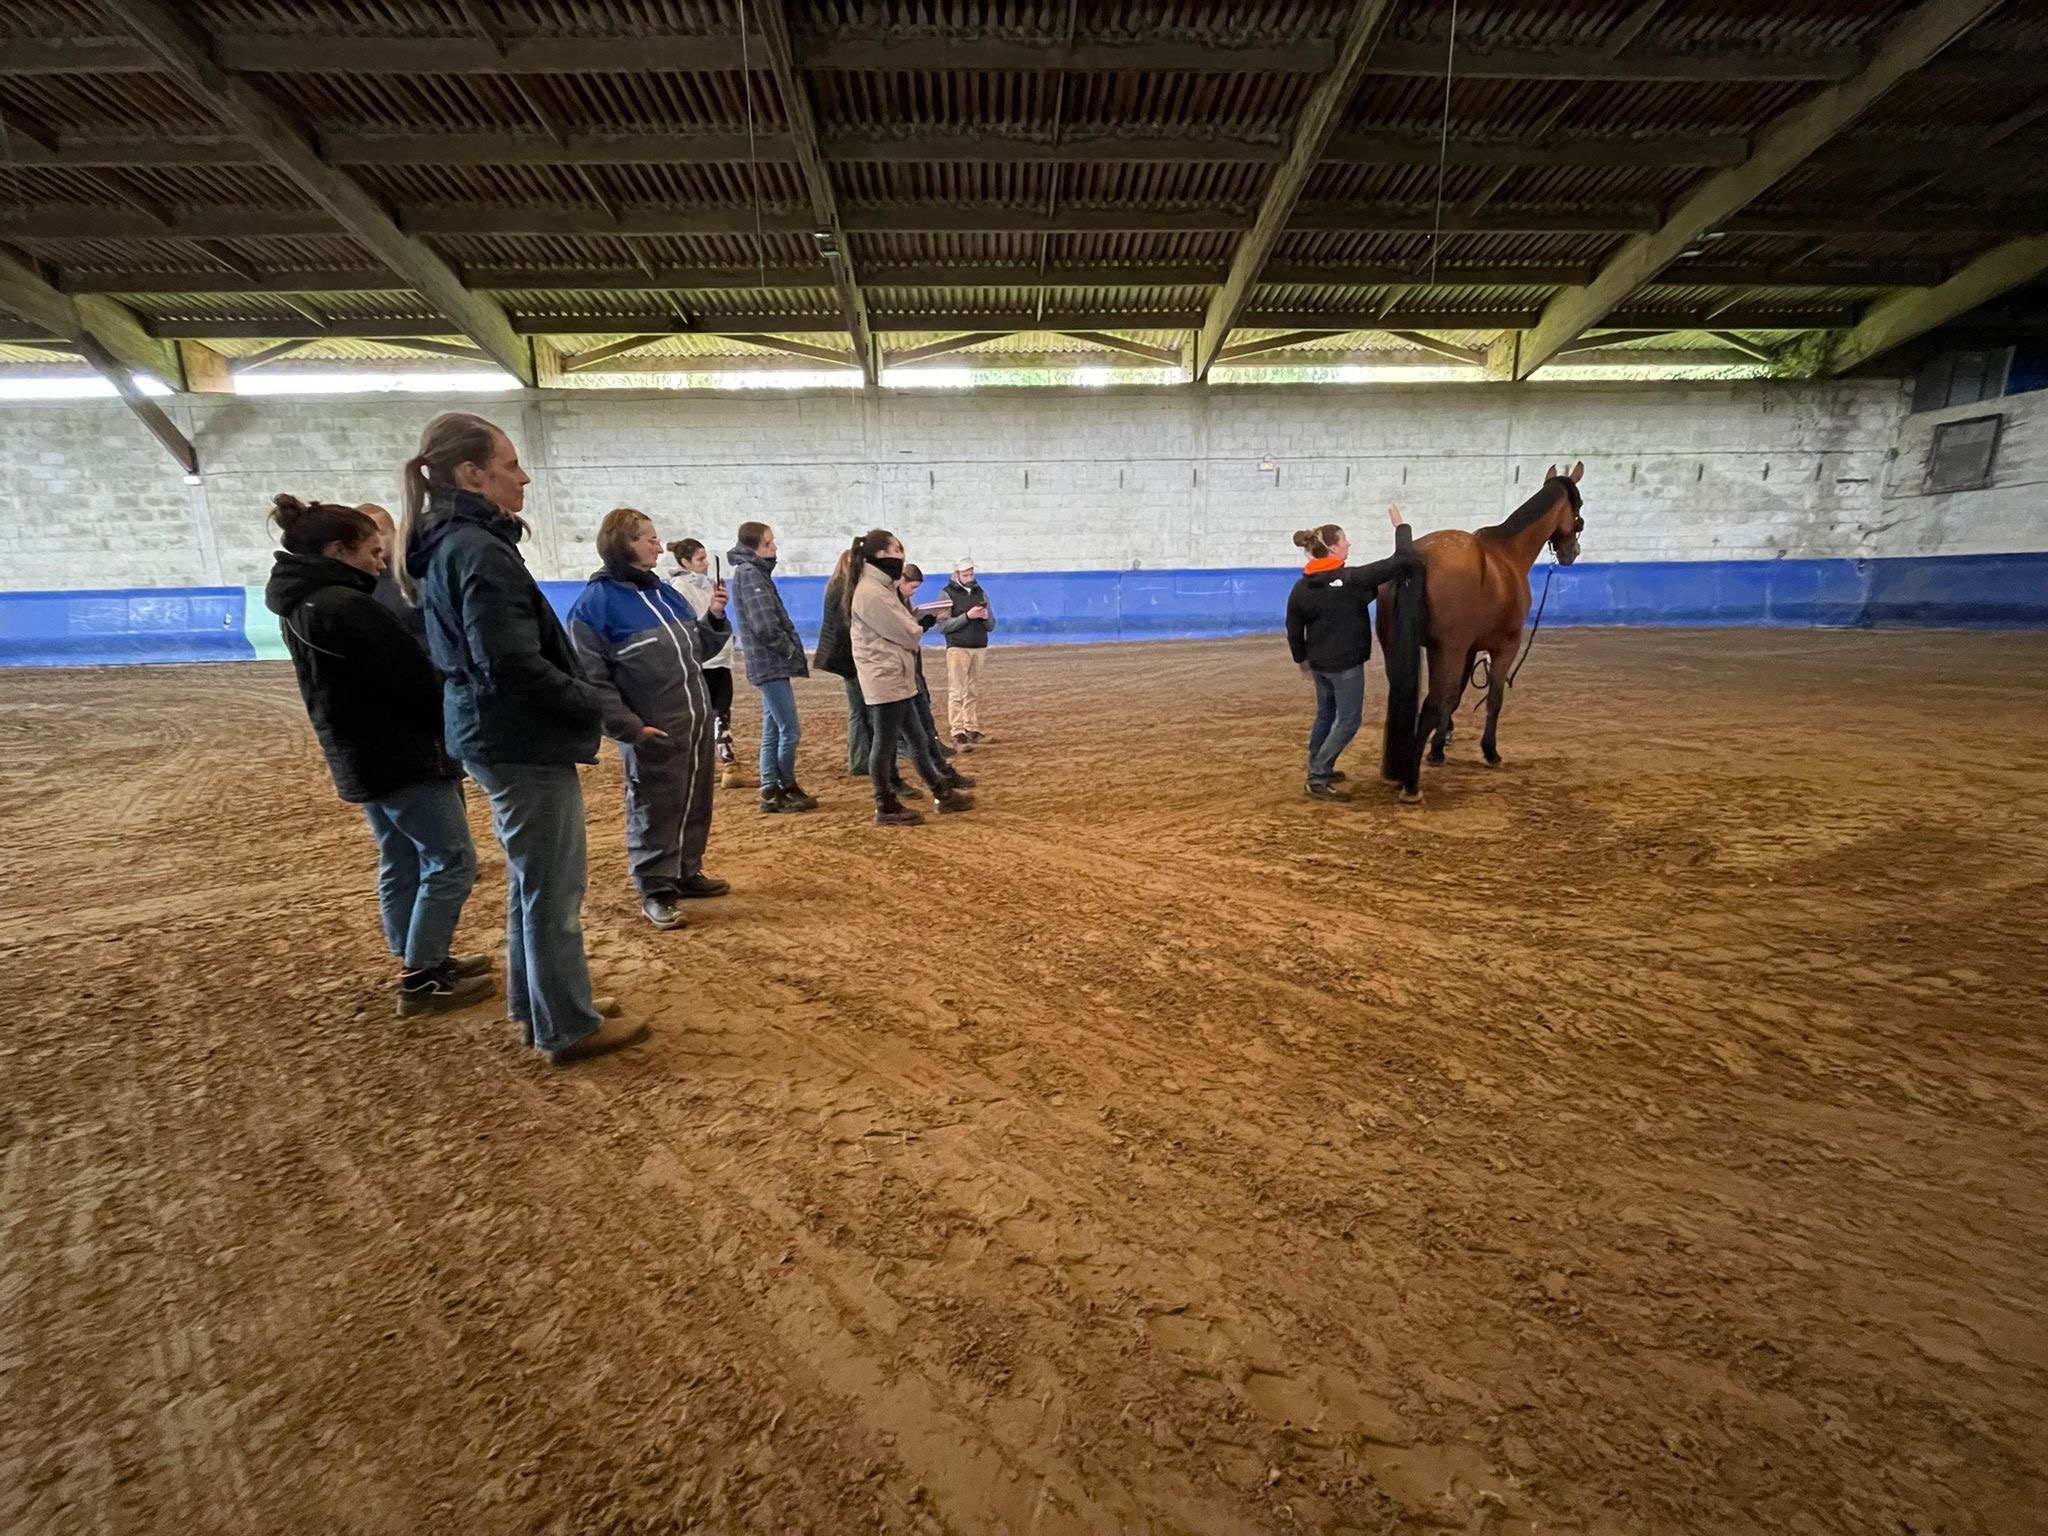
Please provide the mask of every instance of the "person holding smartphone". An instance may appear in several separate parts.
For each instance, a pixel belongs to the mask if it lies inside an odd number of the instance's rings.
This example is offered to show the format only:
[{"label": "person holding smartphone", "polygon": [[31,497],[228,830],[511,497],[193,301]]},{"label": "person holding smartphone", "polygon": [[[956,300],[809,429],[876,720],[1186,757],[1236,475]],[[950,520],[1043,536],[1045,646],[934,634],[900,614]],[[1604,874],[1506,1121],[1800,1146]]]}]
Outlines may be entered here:
[{"label": "person holding smartphone", "polygon": [[705,660],[730,646],[726,590],[716,585],[701,619],[683,597],[653,574],[662,546],[651,519],[634,508],[617,508],[601,523],[596,546],[603,562],[569,611],[569,628],[582,671],[602,701],[604,730],[617,743],[625,770],[626,837],[632,881],[641,898],[643,916],[665,931],[687,926],[677,909],[679,901],[724,895],[730,884],[704,873],[702,863],[712,821],[716,719],[705,677]]},{"label": "person holding smartphone", "polygon": [[[734,693],[733,664],[735,644],[729,633],[724,646],[716,653],[703,658],[703,676],[716,721],[716,754],[720,767],[722,788],[755,788],[755,781],[744,771],[737,757],[731,730],[731,718]],[[700,622],[710,611],[713,594],[723,588],[722,573],[713,573],[714,559],[701,541],[687,537],[668,546],[666,554],[674,561],[674,570],[656,569],[689,604]]]}]

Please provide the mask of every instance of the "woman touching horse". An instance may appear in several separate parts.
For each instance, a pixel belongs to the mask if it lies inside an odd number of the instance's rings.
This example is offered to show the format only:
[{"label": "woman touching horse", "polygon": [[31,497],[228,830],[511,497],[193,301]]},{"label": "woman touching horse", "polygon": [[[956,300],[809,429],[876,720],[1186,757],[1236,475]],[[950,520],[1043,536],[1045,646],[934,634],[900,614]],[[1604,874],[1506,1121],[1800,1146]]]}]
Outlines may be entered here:
[{"label": "woman touching horse", "polygon": [[[1551,466],[1540,489],[1502,523],[1474,532],[1444,529],[1416,540],[1412,549],[1423,560],[1426,622],[1424,644],[1428,659],[1428,689],[1415,730],[1411,752],[1419,754],[1424,739],[1430,740],[1429,762],[1441,764],[1453,717],[1482,653],[1489,658],[1487,714],[1480,748],[1489,766],[1501,763],[1495,736],[1511,665],[1522,644],[1522,629],[1530,604],[1529,571],[1546,543],[1562,565],[1576,560],[1584,524],[1579,483],[1585,468],[1581,461],[1565,476]],[[1390,681],[1404,661],[1392,643],[1393,614],[1389,588],[1382,588],[1376,623]]]}]

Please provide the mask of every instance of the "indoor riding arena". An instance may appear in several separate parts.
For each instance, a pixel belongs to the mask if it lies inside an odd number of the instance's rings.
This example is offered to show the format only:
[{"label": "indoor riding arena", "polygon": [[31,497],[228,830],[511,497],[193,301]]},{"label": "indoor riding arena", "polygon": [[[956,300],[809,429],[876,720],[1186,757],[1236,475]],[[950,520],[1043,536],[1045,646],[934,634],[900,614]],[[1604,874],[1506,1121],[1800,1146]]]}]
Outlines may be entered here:
[{"label": "indoor riding arena", "polygon": [[10,1536],[760,1533],[765,1536],[2048,1536],[2048,9],[2003,0],[14,0],[0,8],[0,1529]]}]

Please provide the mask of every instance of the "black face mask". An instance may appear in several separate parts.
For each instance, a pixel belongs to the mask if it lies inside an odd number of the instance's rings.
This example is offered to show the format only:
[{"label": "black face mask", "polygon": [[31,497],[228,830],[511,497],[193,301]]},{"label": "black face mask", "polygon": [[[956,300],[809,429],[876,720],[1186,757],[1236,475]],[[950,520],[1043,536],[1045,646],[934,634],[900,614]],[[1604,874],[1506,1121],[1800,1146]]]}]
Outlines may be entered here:
[{"label": "black face mask", "polygon": [[905,561],[904,557],[871,557],[867,563],[885,574],[892,582],[901,580]]}]

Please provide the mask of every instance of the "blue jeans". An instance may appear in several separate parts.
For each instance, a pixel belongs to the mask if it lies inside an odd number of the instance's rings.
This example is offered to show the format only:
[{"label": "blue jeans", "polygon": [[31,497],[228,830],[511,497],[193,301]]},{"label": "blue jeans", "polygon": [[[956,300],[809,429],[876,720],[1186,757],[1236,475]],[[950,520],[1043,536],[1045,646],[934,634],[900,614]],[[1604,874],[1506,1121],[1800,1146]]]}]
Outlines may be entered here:
[{"label": "blue jeans", "polygon": [[448,960],[454,932],[476,874],[476,860],[458,779],[424,780],[362,805],[380,853],[378,892],[386,944],[407,971],[438,968]]},{"label": "blue jeans", "polygon": [[1307,779],[1310,784],[1330,782],[1340,755],[1350,744],[1360,727],[1364,696],[1364,666],[1360,665],[1335,672],[1313,671],[1317,710],[1309,741]]},{"label": "blue jeans", "polygon": [[796,787],[795,770],[797,748],[801,733],[792,685],[789,679],[776,679],[758,686],[763,713],[762,738],[759,756],[759,775],[762,789],[779,788],[788,789]]},{"label": "blue jeans", "polygon": [[470,764],[465,767],[491,800],[494,830],[507,858],[507,909],[506,999],[508,1016],[530,1022],[536,1047],[559,1050],[595,1032],[601,1024],[593,1003],[580,915],[587,877],[584,804],[576,768],[562,764]]}]

